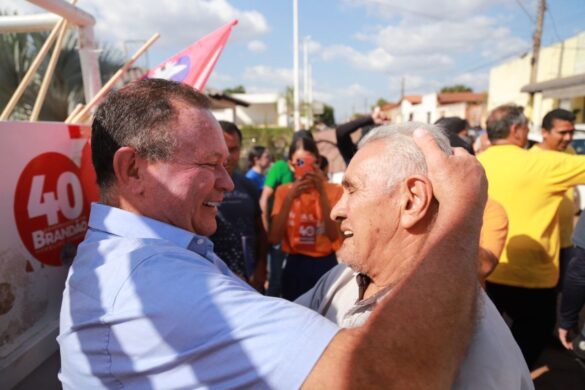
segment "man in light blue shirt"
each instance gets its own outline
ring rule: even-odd
[[[465,156],[443,156],[426,133],[420,133],[418,141],[434,169],[430,174],[442,207],[437,219],[437,234],[431,234],[408,271],[408,282],[396,287],[363,328],[340,330],[328,320],[304,308],[277,298],[263,297],[232,274],[216,255],[207,237],[215,231],[217,206],[234,186],[224,166],[228,153],[221,129],[210,112],[208,98],[185,85],[163,80],[143,80],[129,85],[109,95],[97,110],[92,127],[92,157],[101,193],[101,203],[92,206],[87,236],[80,245],[66,282],[61,313],[59,338],[62,366],[60,377],[65,389],[122,388],[288,388],[396,386],[448,387],[453,381],[473,329],[476,271],[472,261],[477,249],[486,185],[479,165]],[[416,340],[418,335],[432,329],[434,338],[423,346]],[[469,248],[451,244],[463,238],[471,240]],[[420,294],[432,297],[434,310],[430,310]],[[450,193],[452,185],[458,186],[457,196]],[[449,187],[440,185],[448,175]],[[415,316],[421,321],[400,321]],[[439,364],[428,366],[429,359]],[[455,280],[444,286],[455,275]]]

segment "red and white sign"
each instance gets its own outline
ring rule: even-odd
[[[83,239],[87,226],[90,201],[97,200],[97,191],[87,143],[90,128],[58,123],[11,122],[0,122],[0,160],[2,185],[0,189],[0,288],[4,299],[0,299],[0,333],[4,339],[0,346],[0,378],[5,379],[17,371],[16,367],[23,362],[20,355],[34,343],[30,340],[54,340],[58,322],[61,297],[68,269],[65,265],[74,257],[77,244]]]
[[[15,221],[22,241],[32,256],[39,261],[47,265],[59,266],[64,263],[70,263],[75,252],[75,247],[83,238],[86,230],[89,211],[89,206],[86,201],[80,179],[80,168],[66,155],[54,152],[46,152],[32,159],[23,170],[16,185],[14,208]]]

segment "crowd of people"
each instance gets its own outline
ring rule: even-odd
[[[184,85],[164,80],[141,80],[110,94],[97,110],[92,127],[92,154],[102,200],[92,205],[88,233],[72,265],[64,293],[59,340],[62,362],[60,378],[65,388],[191,388],[196,387],[241,388],[355,387],[533,389],[530,373],[554,332],[558,292],[564,288],[559,333],[562,344],[571,349],[580,310],[585,300],[585,219],[580,220],[572,238],[575,184],[585,184],[585,159],[569,149],[575,121],[573,113],[558,109],[546,115],[542,124],[543,142],[526,151],[528,120],[519,106],[499,106],[488,115],[486,130],[491,146],[485,150],[474,146],[464,118],[442,118],[433,125],[413,122],[391,124],[382,110],[336,127],[337,147],[347,165],[342,184],[328,182],[327,159],[321,155],[310,130],[295,131],[286,157],[273,162],[269,148],[255,145],[248,150],[246,170],[239,166],[243,135],[235,123],[214,120],[205,96]],[[351,135],[360,129],[362,138],[356,144]]]

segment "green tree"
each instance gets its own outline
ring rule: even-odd
[[[446,86],[442,88],[441,87],[440,93],[464,92],[473,92],[473,90],[471,87],[461,84],[457,84],[450,86]]]
[[[250,148],[256,145],[266,146],[270,151],[274,159],[279,159],[284,157],[289,158],[286,155],[292,139],[293,130],[287,127],[275,127],[271,128],[247,126],[242,126],[241,129],[243,136],[241,160],[239,166],[247,169],[247,153]]]
[[[380,107],[388,103],[388,101],[387,100],[383,98],[379,98],[376,102],[374,107]]]
[[[333,107],[327,104],[324,104],[323,114],[316,116],[316,120],[323,122],[326,126],[331,127],[335,126],[334,109]]]
[[[229,95],[239,93],[246,93],[245,87],[242,85],[238,85],[235,87],[231,88],[227,88],[223,90],[223,93]]]
[[[60,55],[38,120],[53,121],[63,121],[78,103],[85,103],[80,58],[77,50],[78,44],[78,37],[76,31],[70,29],[64,40]],[[49,33],[6,33],[0,35],[0,109],[4,108],[23,78],[47,37]],[[48,63],[49,54],[42,64],[12,113],[11,119],[21,119],[25,120],[29,118]],[[122,53],[107,46],[100,49],[99,59],[102,82],[106,81],[124,64]]]

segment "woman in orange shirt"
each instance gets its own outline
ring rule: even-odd
[[[283,252],[288,253],[282,275],[282,294],[285,299],[293,300],[314,286],[320,277],[337,264],[335,252],[341,245],[342,239],[338,224],[329,217],[331,209],[342,196],[342,186],[329,183],[319,169],[319,153],[314,141],[307,138],[300,138],[289,149],[289,163],[295,174],[295,182],[278,187],[273,206],[269,239],[273,244],[281,242]]]

